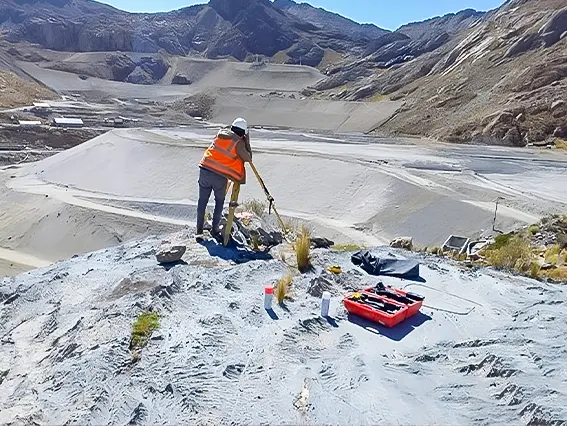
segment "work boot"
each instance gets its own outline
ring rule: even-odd
[[[205,241],[206,238],[205,237],[202,230],[200,231],[198,230],[195,235],[195,239],[197,243],[201,243]]]
[[[222,231],[218,228],[211,230],[211,236],[215,239],[220,243],[222,244],[224,241],[224,236]]]

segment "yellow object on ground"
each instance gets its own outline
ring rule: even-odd
[[[334,274],[340,274],[342,271],[341,267],[337,266],[330,266],[328,269],[328,271]]]

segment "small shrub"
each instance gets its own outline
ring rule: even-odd
[[[557,149],[566,150],[567,152],[567,140],[561,139],[556,139],[555,141],[555,145]]]
[[[141,313],[132,326],[130,348],[132,349],[144,347],[147,343],[153,332],[159,328],[159,316],[157,312],[145,312]]]
[[[557,264],[559,261],[561,249],[559,245],[555,244],[546,250],[545,254],[544,255],[546,263]]]
[[[251,199],[243,203],[243,207],[245,211],[253,213],[257,216],[260,217],[265,213],[266,207],[265,203],[259,200],[255,199]]]
[[[485,249],[484,253],[487,261],[494,267],[505,269],[515,269],[520,270],[525,269],[527,265],[531,265],[531,261],[533,256],[529,242],[524,237],[508,234],[497,237],[495,243]]]
[[[310,255],[311,243],[310,232],[306,227],[302,227],[294,246],[296,254],[297,266],[298,270],[303,273],[307,271],[310,267]]]
[[[528,233],[533,236],[537,234],[539,231],[539,226],[535,224],[534,224],[528,227]]]
[[[540,272],[540,276],[541,276],[552,279],[556,281],[563,282],[567,282],[567,266],[561,266],[556,268],[543,271]]]
[[[426,252],[429,254],[440,256],[442,256],[444,253],[441,247],[431,247],[429,249],[428,247]]]
[[[563,251],[563,249],[567,249],[567,234],[562,233],[557,236],[557,241],[559,246]]]
[[[277,283],[275,289],[275,293],[276,299],[280,305],[283,304],[284,300],[287,298],[293,277],[290,273],[280,279]]]
[[[532,262],[530,268],[530,276],[533,278],[537,278],[539,275],[541,268],[536,262]]]
[[[499,235],[495,237],[495,241],[490,247],[490,249],[495,250],[497,250],[505,246],[509,243],[512,238],[514,238],[515,234],[511,233],[507,234],[505,234]]]

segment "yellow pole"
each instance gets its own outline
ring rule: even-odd
[[[233,182],[233,188],[231,198],[229,206],[229,213],[225,227],[224,234],[224,246],[226,247],[230,240],[235,210],[236,210],[240,189],[240,183]]]

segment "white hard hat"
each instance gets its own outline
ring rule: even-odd
[[[236,127],[241,129],[245,131],[245,133],[248,129],[248,126],[246,120],[242,118],[236,118],[232,124],[233,127]]]

